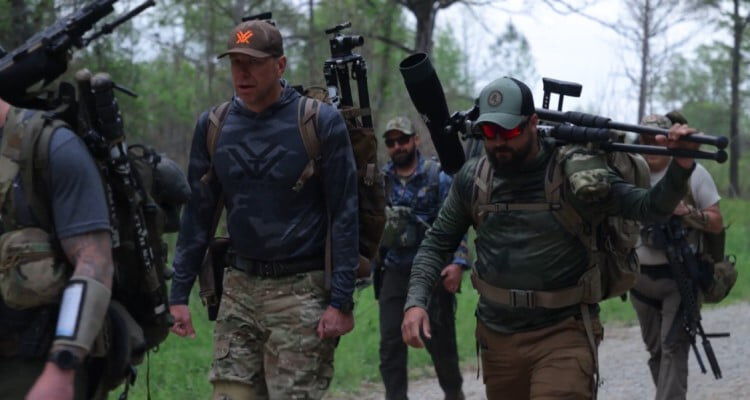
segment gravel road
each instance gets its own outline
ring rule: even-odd
[[[695,358],[691,353],[688,398],[692,400],[750,399],[750,314],[750,303],[741,303],[703,311],[703,325],[707,332],[731,332],[731,338],[718,338],[711,341],[723,373],[722,380],[715,380],[710,371],[705,375],[701,373]],[[599,392],[599,400],[625,400],[654,398],[654,390],[646,362],[648,357],[641,339],[638,326],[614,326],[605,326],[605,338],[600,348],[600,370],[603,383]],[[410,383],[409,395],[411,400],[442,400],[442,393],[433,375]],[[486,400],[481,379],[476,379],[476,364],[469,363],[464,370],[464,390],[467,400]],[[357,395],[350,398],[360,400],[370,400],[383,399],[382,384],[366,384]]]

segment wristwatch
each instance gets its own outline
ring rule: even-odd
[[[79,367],[82,363],[82,361],[79,357],[69,350],[65,349],[61,349],[53,352],[49,354],[48,361],[52,362],[57,365],[60,369],[65,370],[73,370]]]

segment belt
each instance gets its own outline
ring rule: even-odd
[[[323,257],[313,257],[301,259],[284,261],[267,261],[251,259],[234,253],[229,253],[227,256],[228,265],[235,269],[242,271],[250,275],[265,278],[278,278],[312,271],[323,270],[325,263]]]

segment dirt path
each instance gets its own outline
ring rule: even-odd
[[[741,303],[703,311],[703,324],[707,332],[731,332],[731,337],[726,339],[713,339],[712,344],[723,373],[723,379],[715,380],[709,369],[708,374],[701,374],[695,358],[691,353],[688,400],[750,399],[750,303]],[[605,331],[605,338],[600,348],[601,377],[603,381],[599,394],[599,400],[625,400],[653,398],[654,390],[646,362],[648,357],[641,339],[638,326],[606,326]],[[411,400],[442,400],[442,393],[433,375],[410,383],[409,395]],[[484,388],[481,380],[476,378],[476,366],[469,363],[464,373],[464,390],[467,400],[485,400]],[[360,400],[370,400],[383,399],[382,384],[365,384],[359,393],[349,398]]]

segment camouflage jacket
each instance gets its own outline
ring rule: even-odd
[[[386,181],[387,195],[387,205],[407,207],[411,210],[411,217],[416,226],[423,229],[417,229],[417,243],[423,239],[425,228],[433,223],[443,202],[447,195],[452,182],[452,178],[440,170],[440,166],[436,161],[424,159],[421,154],[417,151],[417,168],[413,174],[407,178],[399,177],[392,162],[388,163],[383,170]],[[385,268],[410,268],[417,252],[418,245],[411,247],[380,247],[380,258]],[[464,238],[454,252],[452,263],[460,265],[467,270],[470,266],[469,252]]]
[[[208,111],[202,114],[196,126],[191,149],[188,176],[193,195],[184,212],[176,248],[172,289],[170,300],[172,304],[186,304],[209,240],[209,230],[219,195],[223,191],[227,213],[227,226],[233,250],[243,257],[265,261],[280,261],[313,257],[323,259],[329,212],[332,226],[333,270],[331,288],[331,302],[342,304],[350,301],[354,289],[355,273],[358,263],[358,208],[356,168],[346,126],[339,113],[329,105],[321,105],[318,116],[318,132],[321,144],[320,174],[309,179],[299,192],[292,190],[308,160],[298,127],[297,110],[301,96],[282,81],[285,87],[279,100],[261,113],[251,112],[238,98],[234,98],[220,136],[214,157],[215,178],[208,186],[199,181],[210,165],[206,142]]]
[[[489,215],[477,231],[476,248],[477,255],[476,270],[483,280],[497,287],[530,290],[552,290],[574,286],[589,264],[585,246],[559,224],[550,211],[511,211]],[[473,223],[471,210],[475,171],[478,157],[468,161],[454,177],[454,183],[436,220],[419,249],[413,265],[408,296],[405,309],[415,306],[426,308],[430,297],[430,289],[439,277],[441,262],[440,254],[457,246],[463,234]],[[613,171],[609,170],[610,194],[604,201],[590,204],[572,199],[573,204],[583,217],[597,213],[620,215],[630,219],[643,220],[669,216],[686,191],[688,178],[691,172],[673,163],[664,179],[649,190],[638,188],[626,182]],[[491,202],[544,202],[544,175],[553,153],[553,144],[543,139],[540,143],[540,152],[534,161],[519,171],[496,171],[492,187]],[[580,312],[578,305],[557,309],[536,308],[532,309],[513,308],[488,302],[480,298],[476,316],[485,324],[495,331],[507,333],[529,330],[551,325]]]

